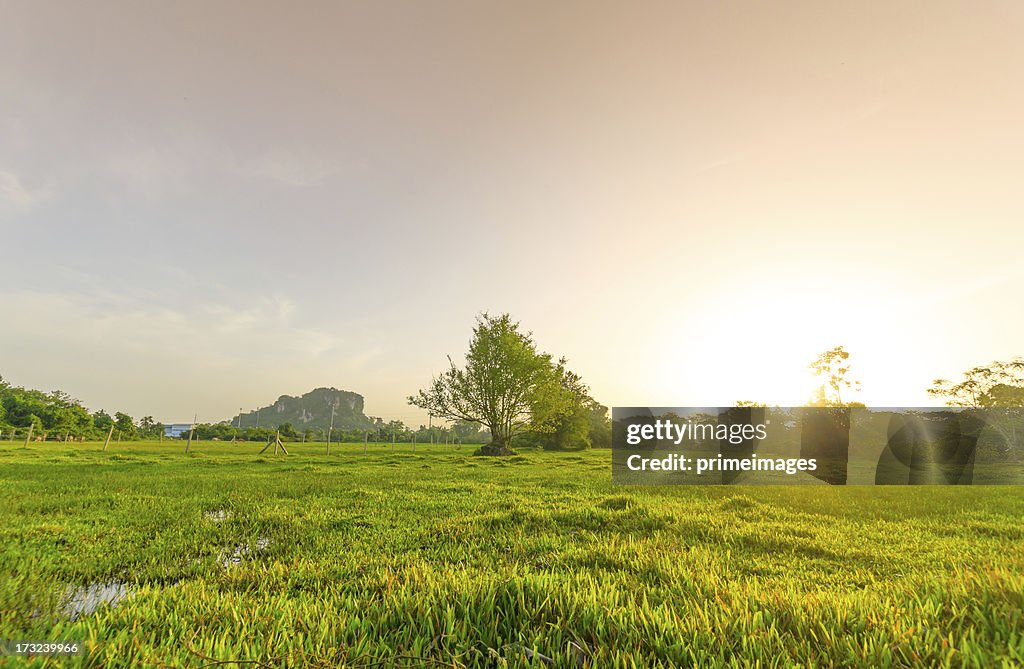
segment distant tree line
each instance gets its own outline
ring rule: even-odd
[[[385,422],[377,417],[374,427],[366,428],[334,429],[331,433],[332,442],[361,443],[365,440],[372,443],[389,443],[393,441],[403,443],[441,443],[484,444],[491,436],[477,424],[465,423],[455,423],[450,426],[420,426],[415,430],[396,420]],[[267,441],[279,434],[282,440],[295,442],[302,441],[319,442],[326,441],[328,429],[316,427],[297,427],[289,421],[276,426],[238,428],[227,423],[211,423],[195,424],[193,438],[198,440],[243,441]],[[179,438],[188,439],[187,430]]]
[[[411,428],[400,421],[368,418],[368,428],[334,428],[330,439],[335,442],[396,442],[482,444],[484,452],[509,453],[513,447],[570,450],[611,447],[611,427],[607,407],[594,400],[580,376],[567,369],[566,361],[538,351],[530,333],[523,333],[507,314],[497,317],[481,314],[462,369],[450,361],[450,368],[408,401],[450,424]],[[103,439],[112,431],[121,439],[160,439],[166,427],[149,415],[137,420],[120,410],[111,415],[102,409],[92,413],[77,400],[61,390],[49,392],[12,386],[0,378],[0,438],[15,430],[24,435],[30,428],[36,439]],[[1024,406],[1024,360],[1018,357],[969,369],[961,381],[935,380],[927,393],[953,407],[1007,409]],[[278,434],[289,441],[325,441],[328,429],[298,426],[286,421],[276,426],[238,428],[229,422],[196,424],[191,432],[194,439],[266,441]],[[822,382],[811,406],[864,406],[842,396],[842,390],[859,390],[860,383],[850,380],[849,354],[841,346],[823,353],[809,366]],[[997,426],[1006,439],[1005,456],[1024,426],[1008,423]],[[764,406],[751,402],[739,402],[743,405]]]
[[[148,415],[137,421],[124,412],[117,412],[111,417],[104,409],[91,414],[78,400],[59,390],[47,392],[10,385],[0,377],[0,430],[6,431],[14,429],[27,431],[31,426],[33,434],[43,439],[52,438],[56,439],[75,438],[98,439],[110,434],[111,425],[121,438],[137,439],[158,438],[163,432],[165,427]]]
[[[0,378],[0,438],[7,437],[13,429],[24,436],[31,426],[34,439],[104,439],[114,427],[113,436],[122,439],[159,439],[165,432],[165,425],[148,416],[137,420],[120,410],[111,415],[102,409],[92,413],[78,400],[59,390],[49,392],[13,386]],[[491,437],[479,424],[460,422],[447,426],[420,426],[415,430],[396,420],[388,422],[374,417],[372,426],[361,429],[333,429],[331,439],[335,442],[399,442],[481,444],[486,443]],[[239,428],[225,422],[196,424],[192,432],[193,439],[231,441],[266,441],[274,437],[280,429],[281,439],[291,441],[325,441],[328,429],[295,427],[290,421],[274,426]],[[188,439],[188,429],[179,438]]]

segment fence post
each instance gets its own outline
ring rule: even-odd
[[[34,423],[30,423],[30,427],[27,435],[24,447],[27,448],[29,442],[31,438],[34,427]]]
[[[111,438],[113,433],[114,427],[112,424],[111,426],[107,436],[102,450],[104,451],[106,450]]]

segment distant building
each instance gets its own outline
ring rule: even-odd
[[[191,424],[175,423],[177,424],[166,424],[164,427],[164,437],[177,438],[188,431],[191,427]]]

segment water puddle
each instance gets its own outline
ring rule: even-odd
[[[73,621],[84,615],[91,614],[105,605],[116,606],[123,600],[133,595],[135,587],[117,579],[106,582],[95,582],[79,586],[70,586],[65,593],[60,608],[60,613]]]
[[[256,553],[263,552],[272,544],[271,540],[265,537],[258,537],[254,545],[250,546],[248,543],[236,544],[230,553],[226,551],[220,555],[219,562],[226,568],[240,564],[246,558]]]

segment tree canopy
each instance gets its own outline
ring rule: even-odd
[[[76,399],[65,392],[57,390],[48,393],[43,391],[12,386],[0,378],[0,430],[9,427],[20,429],[31,427],[41,438],[47,434],[59,434],[80,437],[97,436],[103,419],[107,420],[103,427],[112,423],[112,419],[104,412],[100,411],[93,415]],[[130,417],[124,414],[117,414],[124,417],[121,424],[134,430],[134,425]]]
[[[995,361],[987,365],[978,366],[964,372],[964,377],[959,383],[943,379],[936,379],[928,392],[932,397],[944,398],[948,406],[969,407],[1024,407],[1024,359],[1016,357],[1006,361]]]
[[[478,317],[463,367],[459,367],[448,357],[449,369],[433,379],[429,386],[408,398],[409,403],[443,419],[482,424],[490,431],[492,442],[481,451],[490,454],[508,454],[514,436],[524,432],[551,433],[563,426],[565,415],[572,413],[586,395],[586,390],[578,376],[567,370],[565,359],[555,361],[550,354],[538,350],[531,333],[522,331],[507,313],[493,317],[485,312]]]
[[[815,376],[819,378],[820,384],[811,402],[811,406],[840,407],[858,405],[859,403],[844,401],[842,394],[843,390],[860,391],[861,382],[850,379],[851,366],[849,362],[850,355],[843,346],[837,346],[820,354],[809,366]]]

